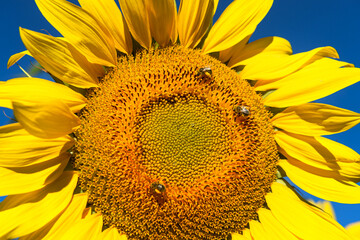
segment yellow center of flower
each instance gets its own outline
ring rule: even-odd
[[[153,178],[177,187],[196,184],[199,178],[204,177],[215,167],[220,168],[223,163],[220,156],[227,155],[231,153],[228,145],[229,139],[227,135],[226,123],[217,108],[191,95],[185,96],[176,96],[166,99],[162,98],[144,107],[137,126],[138,130],[137,141],[141,154],[139,159]],[[170,188],[167,192],[173,192]]]
[[[241,79],[238,74],[217,60],[198,51],[177,47],[142,52],[133,57],[120,57],[117,66],[106,75],[98,88],[88,92],[88,105],[80,114],[82,125],[76,132],[77,141],[75,146],[73,161],[74,167],[80,171],[80,187],[89,193],[89,203],[95,211],[103,213],[105,226],[115,226],[130,239],[226,239],[232,232],[241,232],[250,220],[257,218],[256,211],[265,204],[265,194],[270,191],[270,185],[274,181],[278,157],[269,115],[262,103],[261,99],[247,82]]]

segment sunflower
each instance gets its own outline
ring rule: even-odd
[[[218,2],[214,0],[181,1],[178,11],[174,0],[119,1],[121,12],[114,0],[79,0],[80,7],[64,0],[35,0],[43,16],[61,33],[61,38],[20,28],[20,36],[27,50],[14,55],[8,60],[9,67],[26,54],[35,58],[55,82],[37,78],[16,78],[0,84],[0,106],[12,109],[17,122],[0,128],[1,178],[0,195],[8,195],[0,205],[0,239],[43,239],[130,239],[351,239],[346,230],[325,212],[304,200],[289,183],[288,179],[304,190],[323,199],[345,203],[360,203],[360,187],[356,184],[360,179],[360,156],[350,148],[321,136],[346,131],[360,122],[360,114],[329,105],[311,102],[360,81],[360,71],[351,64],[333,59],[339,57],[333,47],[322,47],[294,55],[288,41],[279,37],[268,37],[249,42],[249,38],[272,6],[273,0],[236,0],[230,4],[212,27],[212,21]]]
[[[354,240],[359,240],[360,238],[360,221],[356,221],[358,222],[353,222],[351,223],[346,226],[346,230],[347,230]],[[322,209],[327,213],[333,218],[336,219],[336,215],[333,207],[331,203],[327,201],[319,201],[315,202],[310,200],[313,204],[315,204]]]

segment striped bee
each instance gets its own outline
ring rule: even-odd
[[[238,115],[241,116],[246,117],[250,115],[250,110],[248,106],[238,105],[237,105],[233,107],[234,112]]]
[[[164,185],[157,182],[156,183],[152,183],[151,185],[151,189],[156,193],[159,194],[163,194],[165,191],[166,190]]]
[[[207,66],[200,68],[198,72],[198,75],[202,77],[208,77],[210,78],[212,74],[212,70],[210,66]]]
[[[160,206],[162,206],[167,200],[166,188],[165,187],[163,184],[156,182],[154,183],[152,183],[150,187],[150,193],[154,198],[159,205]]]

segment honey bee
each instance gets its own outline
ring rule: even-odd
[[[212,74],[212,70],[210,66],[207,66],[200,68],[198,72],[198,75],[204,77],[208,77],[210,78]]]
[[[151,188],[155,193],[159,194],[163,194],[165,191],[166,190],[164,185],[156,182],[157,183],[153,183],[151,184]]]
[[[163,184],[156,182],[154,183],[152,183],[150,187],[150,193],[154,198],[159,205],[160,206],[162,206],[167,200],[166,188],[165,187]]]
[[[244,116],[245,117],[250,115],[250,110],[248,106],[238,105],[237,105],[233,107],[233,109],[236,114],[240,116]]]

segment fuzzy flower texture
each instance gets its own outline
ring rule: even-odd
[[[360,114],[330,105],[312,102],[360,81],[360,70],[350,63],[339,61],[337,51],[328,45],[294,55],[288,41],[280,37],[268,37],[249,42],[250,37],[273,4],[273,0],[236,0],[229,5],[216,22],[211,23],[219,0],[182,0],[178,9],[174,0],[119,0],[119,5],[113,0],[79,0],[80,7],[65,0],[34,0],[42,14],[62,36],[56,37],[26,29],[20,28],[20,36],[27,50],[10,56],[8,68],[25,55],[33,57],[54,81],[32,77],[14,78],[0,84],[0,106],[11,109],[17,122],[0,127],[0,196],[8,196],[0,204],[0,239],[101,239],[158,240],[209,239],[214,240],[307,239],[353,239],[353,235],[323,210],[307,201],[289,184],[288,179],[305,191],[325,200],[351,204],[360,203],[360,156],[350,148],[322,136],[346,131],[360,122]]]

